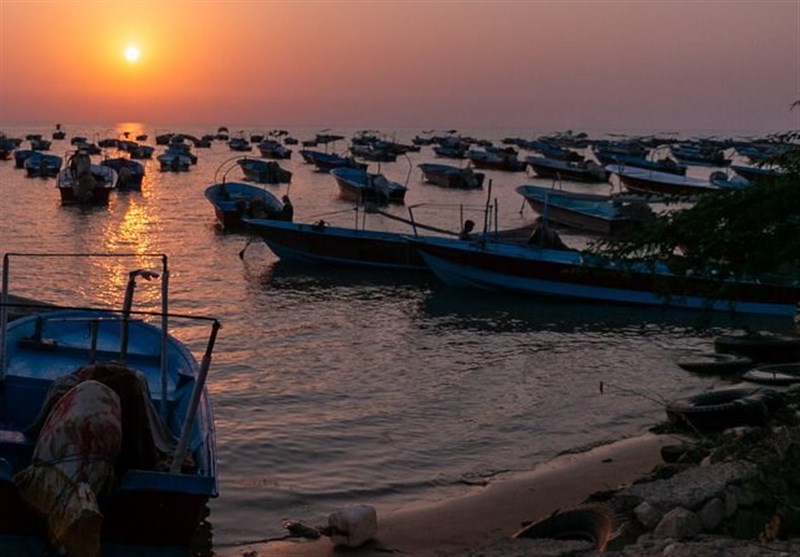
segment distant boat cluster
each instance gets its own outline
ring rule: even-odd
[[[704,282],[676,275],[675,269],[621,274],[613,262],[597,262],[568,250],[554,235],[554,227],[567,227],[589,234],[611,235],[647,222],[655,216],[651,204],[670,199],[691,200],[710,193],[776,183],[786,171],[771,163],[793,146],[769,137],[754,139],[679,139],[655,136],[591,139],[586,133],[561,132],[528,139],[507,136],[497,143],[461,134],[456,130],[421,132],[405,143],[374,130],[361,130],[348,137],[325,130],[308,139],[298,140],[287,130],[231,134],[226,126],[202,136],[156,130],[155,145],[147,145],[149,135],[98,138],[93,143],[80,136],[71,137],[67,159],[47,154],[55,142],[67,140],[60,124],[49,139],[33,134],[22,138],[0,137],[0,158],[12,159],[32,177],[55,177],[62,204],[106,205],[113,190],[140,190],[145,171],[141,159],[156,158],[160,172],[188,172],[198,163],[199,151],[224,144],[234,155],[220,168],[204,192],[221,227],[247,229],[261,237],[278,257],[314,262],[433,271],[443,282],[495,290],[645,304],[664,303],[657,291],[691,288],[670,303],[696,308],[705,307]],[[280,198],[263,186],[292,183],[293,175],[280,162],[292,159],[294,148],[313,171],[330,175],[342,199],[373,207],[405,203],[408,185],[389,178],[380,168],[414,152],[425,161],[416,164],[425,183],[453,190],[483,188],[487,173],[521,173],[540,182],[522,184],[515,190],[541,218],[537,238],[528,230],[521,248],[517,231],[485,230],[478,243],[471,229],[445,230],[408,220],[414,231],[413,241],[405,234],[333,227],[324,222],[294,224],[294,209],[287,195]],[[736,301],[741,311],[771,313],[794,312],[797,302],[797,284],[773,288],[768,296],[758,282],[730,288],[737,300],[729,299],[717,304],[720,310]],[[606,195],[579,191],[564,184],[608,184],[613,175],[619,180],[620,192]],[[436,232],[432,240],[417,236],[418,229]],[[239,180],[227,176],[234,168],[242,172]],[[586,277],[575,279],[575,269],[583,270]],[[703,168],[708,169],[706,178],[696,177]]]

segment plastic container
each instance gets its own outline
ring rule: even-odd
[[[329,538],[337,545],[356,548],[373,539],[377,531],[377,514],[374,507],[367,505],[360,504],[348,507],[343,510],[330,514],[328,520]]]

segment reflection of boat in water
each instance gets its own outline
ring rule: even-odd
[[[93,308],[37,308],[33,314],[9,321],[8,280],[11,258],[54,257],[78,257],[47,254],[17,256],[10,254],[3,259],[4,296],[0,314],[3,354],[0,372],[3,419],[0,439],[0,534],[17,540],[40,536],[46,531],[51,546],[64,546],[69,555],[100,555],[100,543],[189,546],[200,524],[207,501],[218,494],[213,416],[205,385],[219,323],[211,318],[192,318],[212,325],[202,363],[166,329],[175,320],[183,320],[189,316],[169,314],[166,280],[168,272],[166,255],[153,255],[163,262],[159,273],[140,269],[130,272],[121,311]],[[136,278],[163,279],[161,312],[141,312],[131,309]],[[97,254],[79,257],[108,258],[113,254]],[[140,259],[138,253],[118,256]]]

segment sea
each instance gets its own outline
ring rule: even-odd
[[[260,239],[221,230],[203,191],[216,181],[245,181],[235,159],[260,154],[235,152],[219,139],[208,148],[193,149],[199,160],[187,173],[161,172],[155,157],[147,161],[142,191],[113,192],[108,208],[62,207],[54,179],[29,178],[10,161],[0,161],[0,248],[3,253],[116,253],[167,254],[170,268],[170,307],[173,312],[216,317],[223,323],[214,350],[208,385],[215,416],[220,494],[208,504],[204,556],[287,534],[282,519],[295,519],[310,525],[325,524],[328,515],[352,504],[371,504],[381,517],[409,506],[433,502],[481,489],[496,479],[529,470],[561,453],[643,433],[664,420],[667,401],[731,383],[735,379],[687,372],[676,363],[684,357],[712,352],[715,336],[752,329],[783,333],[795,330],[791,320],[511,296],[446,287],[427,273],[321,267],[279,260]],[[538,218],[514,189],[523,184],[557,185],[524,172],[488,171],[482,190],[451,190],[424,183],[418,164],[425,162],[465,163],[437,158],[429,145],[391,162],[370,164],[370,169],[409,186],[405,202],[381,208],[390,215],[456,231],[464,217],[475,220],[479,227],[518,228]],[[105,257],[96,261],[32,262],[12,268],[9,292],[67,305],[122,304],[125,281],[134,262]],[[291,159],[277,162],[292,173],[291,184],[265,186],[278,196],[289,194],[295,208],[295,220],[413,233],[407,224],[341,199],[334,178],[303,162],[296,144]],[[67,139],[53,142],[50,153],[68,156],[71,136],[94,140],[146,134],[152,146],[158,133],[216,134],[217,128],[124,123],[96,125],[64,124]],[[497,143],[508,136],[532,139],[553,130],[465,129],[457,133]],[[343,153],[357,129],[287,129],[298,140],[313,139],[318,132],[342,135],[345,139],[315,148]],[[174,333],[201,357],[207,337],[205,329],[176,325]],[[13,138],[39,132],[48,139],[55,125],[6,126],[2,131]],[[598,192],[620,191],[614,177],[609,184],[559,183],[565,189]],[[137,306],[145,307],[158,299],[158,288],[140,280],[136,293]],[[428,129],[375,130],[386,138],[405,143]],[[563,230],[561,239],[577,249],[588,246],[593,238]],[[269,133],[270,129],[229,129],[229,136]],[[715,169],[690,167],[690,175],[706,176]],[[591,138],[618,137],[616,132],[589,133]]]

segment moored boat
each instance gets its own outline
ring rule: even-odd
[[[716,192],[722,189],[708,179],[702,179],[645,169],[620,165],[610,165],[605,168],[618,176],[621,182],[627,190],[634,193],[655,194],[670,196],[688,197]]]
[[[446,284],[494,291],[635,305],[663,306],[701,310],[712,310],[795,317],[800,299],[800,283],[784,284],[770,284],[760,280],[720,281],[688,273],[673,272],[665,263],[625,263],[572,250],[552,249],[481,241],[469,242],[440,238],[409,238],[409,242],[415,247],[432,271]]]
[[[227,182],[223,181],[208,186],[204,192],[205,197],[213,206],[217,220],[222,227],[229,229],[234,229],[242,226],[244,218],[257,218],[291,220],[292,216],[288,212],[286,204],[264,188],[241,182]]]
[[[292,176],[292,172],[284,169],[275,161],[268,161],[244,157],[238,160],[237,162],[246,178],[257,183],[271,184],[290,183]]]
[[[28,177],[56,177],[62,166],[64,160],[60,156],[33,151],[24,161],[24,167]]]
[[[118,174],[113,168],[93,163],[88,153],[79,151],[69,157],[67,167],[61,169],[57,175],[56,186],[59,191],[62,205],[77,205],[104,206],[108,205],[111,191],[115,189],[118,179]]]
[[[219,324],[215,318],[170,314],[166,284],[169,273],[165,254],[106,254],[81,255],[29,254],[4,256],[0,332],[3,357],[0,366],[2,420],[0,432],[0,535],[12,542],[38,537],[72,555],[100,555],[108,545],[171,546],[188,548],[202,520],[207,501],[218,494],[214,419],[205,384]],[[133,261],[161,259],[159,271],[138,269],[129,273],[121,311],[89,307],[33,308],[32,314],[9,321],[9,279],[12,259],[39,257],[90,257],[107,259],[112,256]],[[201,363],[183,343],[167,331],[173,320],[198,319],[212,328]],[[161,278],[161,312],[135,311],[132,307],[136,278],[151,280]]]
[[[390,232],[339,227],[331,226],[323,221],[305,224],[284,222],[271,220],[244,218],[250,232],[260,237],[280,259],[299,261],[321,265],[341,265],[362,267],[413,270],[428,270],[414,248],[409,245],[405,234]]]
[[[422,163],[417,166],[422,171],[425,181],[446,188],[471,189],[477,189],[482,187],[485,177],[484,173],[476,172],[470,167],[463,168],[451,165],[436,163]]]
[[[611,174],[611,172],[593,161],[586,160],[576,161],[553,159],[532,156],[525,159],[525,162],[531,167],[538,177],[549,178],[595,183],[607,182]]]
[[[533,185],[521,185],[516,188],[517,192],[523,196],[532,209],[549,222],[592,233],[605,235],[616,234],[653,218],[653,212],[643,200],[629,196],[613,196],[574,192],[558,189]]]
[[[361,202],[390,203],[388,202],[403,203],[407,189],[405,185],[390,180],[380,173],[371,173],[359,168],[340,167],[330,171],[336,182],[343,198]]]

